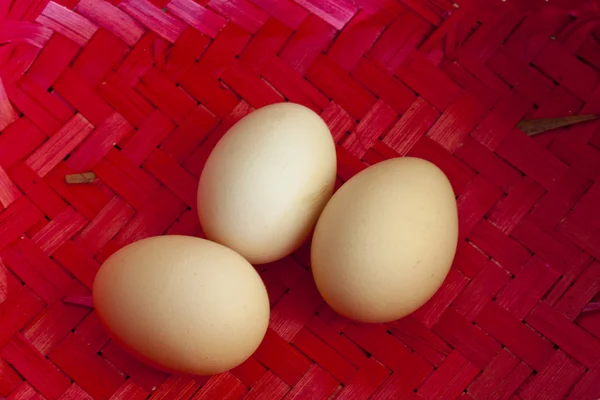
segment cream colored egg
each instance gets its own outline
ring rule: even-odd
[[[262,108],[246,116],[232,127],[218,143],[210,155],[201,175],[198,192],[198,212],[202,227],[208,238],[232,248],[252,263],[259,264],[275,261],[288,255],[298,248],[310,233],[320,213],[333,192],[336,173],[336,152],[332,137],[326,124],[315,112],[301,105],[290,103],[279,103]]]
[[[321,215],[316,226],[311,249],[312,270],[319,291],[330,306],[344,316],[361,322],[390,322],[411,313],[425,303],[441,285],[449,270],[457,248],[458,228],[457,206],[452,188],[443,172],[430,162],[415,158],[398,158],[385,161],[370,167],[350,179],[334,194]]]
[[[179,236],[161,236],[142,240],[129,245],[112,255],[101,267],[94,282],[93,298],[96,311],[102,323],[113,338],[135,356],[156,367],[168,371],[187,374],[208,375],[226,371],[242,363],[256,350],[265,335],[269,318],[269,302],[265,286],[255,269],[237,253],[219,244],[198,238]]]

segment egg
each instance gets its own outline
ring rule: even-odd
[[[182,236],[163,236],[141,240],[125,247],[115,253],[104,262],[96,276],[93,287],[93,302],[100,320],[112,338],[133,355],[156,368],[171,372],[199,375],[210,375],[228,370],[244,362],[258,347],[266,333],[270,309],[266,289],[258,273],[243,257],[222,245],[202,239]]]
[[[346,182],[333,196],[321,214],[315,229],[311,250],[312,272],[318,288],[325,301],[337,312],[351,319],[363,322],[390,322],[411,313],[425,303],[441,285],[451,266],[456,250],[458,238],[458,220],[456,200],[451,185],[443,172],[430,162],[415,158],[400,158],[383,161],[362,171]]]
[[[201,175],[198,190],[198,212],[202,228],[208,238],[231,248],[255,264],[268,263],[287,256],[298,248],[310,234],[320,213],[333,192],[336,173],[336,154],[334,142],[327,126],[318,114],[303,106],[291,103],[279,103],[262,108],[241,119],[223,136],[209,156]]]

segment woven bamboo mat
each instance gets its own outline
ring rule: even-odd
[[[465,400],[596,399],[600,397],[600,191],[600,121],[529,137],[514,127],[521,119],[600,113],[600,8],[592,1],[558,0],[299,0],[58,0],[0,0],[0,397],[11,399],[282,399],[458,399]],[[96,269],[112,252],[137,239],[164,233],[202,235],[194,206],[197,180],[210,149],[234,122],[256,108],[287,99],[313,108],[327,121],[338,144],[340,183],[373,162],[409,154],[431,160],[447,173],[458,196],[461,239],[456,261],[443,287],[428,304],[409,317],[383,326],[352,323],[331,311],[319,297],[308,269],[308,246],[280,262],[259,268],[272,301],[272,320],[266,339],[252,359],[229,373],[203,378],[171,376],[138,363],[108,339],[91,308],[62,301],[88,297]]]

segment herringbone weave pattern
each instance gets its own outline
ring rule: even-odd
[[[0,0],[0,396],[12,399],[287,399],[457,399],[468,400],[597,399],[600,395],[600,195],[600,121],[529,137],[515,128],[520,119],[600,113],[600,6],[586,0],[288,0]],[[167,233],[202,235],[195,210],[196,183],[210,149],[234,122],[254,109],[285,100],[301,103],[318,112],[328,123],[338,145],[340,183],[367,166],[389,157],[412,155],[433,161],[447,173],[458,197],[461,239],[456,261],[443,287],[430,302],[411,316],[387,325],[362,325],[345,320],[330,310],[318,295],[309,270],[308,246],[285,260],[259,268],[272,301],[272,320],[266,339],[253,358],[231,372],[208,378],[174,377],[139,364],[108,339],[92,309],[62,299],[89,297],[94,275],[102,261],[119,248],[140,238]],[[67,175],[94,172],[93,183],[65,183]]]

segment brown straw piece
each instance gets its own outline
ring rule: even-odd
[[[565,127],[584,122],[597,119],[600,115],[592,114],[585,115],[578,115],[565,117],[524,120],[518,123],[517,127],[529,136],[532,136],[555,129]]]

